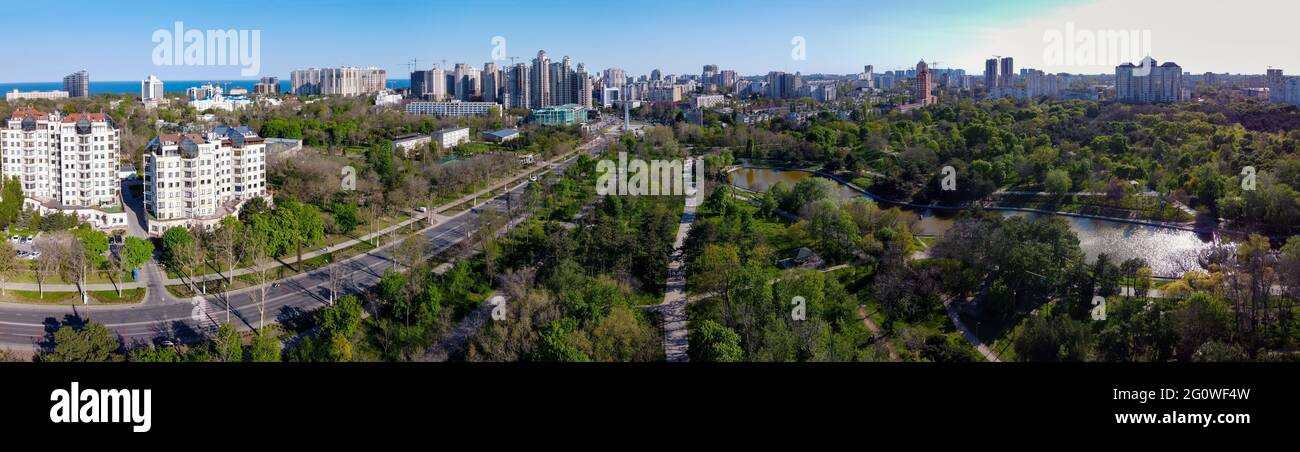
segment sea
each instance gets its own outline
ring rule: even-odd
[[[228,90],[235,87],[244,87],[251,92],[258,80],[204,80],[172,81],[164,80],[164,92],[169,93],[185,93],[188,88],[200,86],[206,84],[221,84]],[[141,81],[92,81],[90,83],[91,94],[132,94],[139,95],[141,91]],[[19,82],[15,83],[0,83],[0,93],[9,92],[16,89],[23,92],[34,91],[48,91],[63,90],[63,82]],[[385,84],[391,89],[399,89],[410,88],[410,79],[389,79]],[[291,84],[290,80],[280,79],[280,93],[289,91]]]

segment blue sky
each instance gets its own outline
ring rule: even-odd
[[[171,30],[178,20],[188,29],[240,29],[261,31],[261,75],[286,78],[291,69],[314,66],[371,65],[388,69],[391,78],[406,78],[407,62],[416,57],[425,69],[435,61],[464,62],[480,67],[491,58],[493,36],[505,36],[508,55],[527,61],[543,48],[554,60],[566,55],[596,71],[616,65],[638,76],[658,67],[666,73],[699,73],[702,65],[712,63],[748,76],[778,70],[808,73],[852,73],[871,63],[880,71],[913,65],[921,58],[977,73],[988,54],[1018,55],[1031,62],[1041,51],[1042,27],[1061,28],[1068,19],[1093,28],[1148,26],[1158,30],[1154,42],[1164,35],[1182,42],[1196,22],[1181,23],[1135,13],[1125,21],[1104,19],[1139,2],[1128,0],[1014,0],[992,1],[950,0],[905,1],[837,0],[594,1],[584,0],[381,0],[249,1],[194,2],[182,0],[64,0],[54,7],[42,2],[14,2],[3,9],[7,45],[0,46],[0,82],[54,81],[80,68],[89,69],[94,80],[139,80],[152,73],[166,80],[243,79],[235,66],[155,66],[151,57],[156,45],[150,38],[157,29]],[[1189,70],[1250,71],[1262,73],[1265,65],[1297,60],[1293,46],[1279,44],[1271,53],[1213,67],[1211,54],[1169,53]],[[798,35],[806,42],[806,60],[793,60],[791,40]],[[1156,0],[1168,7],[1194,9],[1197,0],[1177,2]],[[1229,20],[1221,14],[1204,20]],[[1103,64],[1091,72],[1107,72]],[[1247,17],[1262,18],[1258,10]]]

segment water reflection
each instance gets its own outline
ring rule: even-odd
[[[1196,259],[1200,252],[1214,245],[1211,237],[1199,235],[1193,232],[1120,222],[1064,216],[1079,239],[1081,248],[1090,263],[1101,253],[1107,253],[1115,262],[1135,258],[1143,258],[1149,263],[1155,276],[1176,277],[1189,270],[1201,268]],[[729,175],[730,182],[738,187],[763,193],[776,183],[783,182],[790,186],[807,177],[817,177],[811,173],[758,168],[740,168]],[[955,212],[904,208],[919,215],[916,234],[942,236],[952,225]],[[836,193],[842,200],[864,197],[859,193],[841,185]],[[1019,216],[1035,219],[1044,215],[1035,213],[1011,211],[999,211],[1004,217]]]

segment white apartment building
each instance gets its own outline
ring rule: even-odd
[[[6,92],[5,97],[6,101],[47,99],[65,99],[70,97],[68,91],[35,91],[23,92],[16,89]]]
[[[159,236],[172,227],[200,227],[211,229],[225,216],[237,214],[247,200],[257,197],[267,197],[265,141],[246,127],[231,128],[222,126],[204,134],[172,134],[155,137],[147,146],[144,175],[144,205],[148,214],[146,229],[150,235]]]
[[[694,108],[710,108],[725,102],[725,95],[702,95],[694,97]]]
[[[485,115],[495,112],[499,115],[502,109],[502,105],[494,102],[430,102],[419,101],[408,103],[406,107],[407,113],[440,116],[464,116]]]
[[[4,178],[16,177],[21,181],[24,197],[24,207],[43,212],[75,212],[82,220],[102,229],[126,227],[127,219],[120,200],[118,172],[120,138],[119,131],[110,117],[103,113],[79,113],[64,116],[58,112],[45,113],[25,106],[14,111],[0,132],[0,152]]]
[[[470,128],[448,128],[436,132],[432,135],[435,142],[444,150],[451,149],[458,145],[470,142]]]
[[[150,75],[149,77],[142,81],[141,88],[141,98],[144,102],[161,100],[164,96],[164,83],[154,75]]]

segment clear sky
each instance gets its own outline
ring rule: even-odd
[[[885,0],[662,0],[656,1],[590,0],[315,0],[311,1],[65,0],[59,2],[7,1],[0,13],[7,42],[0,49],[0,82],[58,81],[66,74],[85,67],[95,80],[139,80],[152,73],[168,81],[245,78],[236,66],[157,66],[153,61],[155,30],[172,30],[178,20],[188,29],[261,30],[261,76],[287,77],[291,69],[315,66],[378,66],[388,70],[391,78],[406,78],[408,61],[418,58],[423,69],[440,60],[469,63],[479,68],[493,57],[493,36],[505,37],[507,55],[528,61],[542,48],[555,60],[567,54],[594,72],[614,65],[638,76],[658,67],[666,73],[699,73],[705,63],[751,76],[772,70],[843,74],[860,72],[864,64],[874,64],[878,72],[914,65],[921,59],[979,74],[986,58],[993,54],[1016,57],[1017,67],[1089,73],[1112,72],[1114,64],[1064,64],[1045,57],[1045,33],[1066,30],[1068,22],[1083,30],[1146,30],[1154,58],[1174,61],[1190,72],[1262,72],[1270,65],[1300,74],[1300,47],[1294,31],[1300,3],[1289,0],[1019,0]],[[791,58],[796,36],[806,43],[804,60]]]

